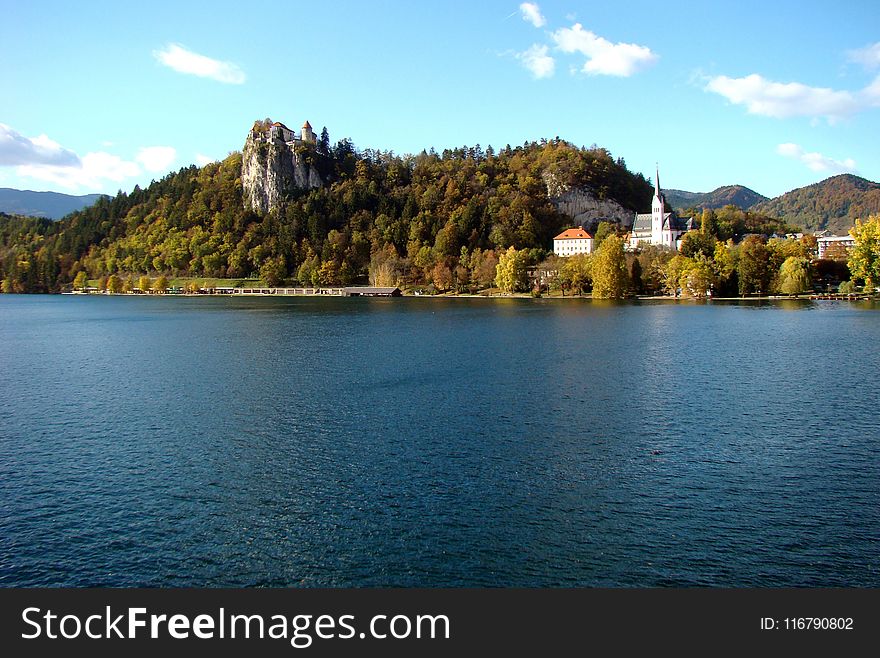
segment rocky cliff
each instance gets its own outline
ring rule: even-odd
[[[245,206],[261,214],[281,208],[295,190],[320,188],[324,183],[315,168],[305,162],[301,154],[296,153],[296,148],[278,139],[268,139],[251,131],[246,141],[242,153],[242,171],[241,176]]]
[[[571,218],[573,224],[593,227],[601,221],[608,221],[624,226],[630,226],[633,221],[633,213],[613,199],[600,199],[589,189],[569,185],[561,181],[552,174],[546,172],[543,177],[547,190],[548,197],[555,205],[559,212]]]

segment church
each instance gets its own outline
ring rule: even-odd
[[[661,191],[659,180],[659,167],[656,173],[654,194],[651,213],[636,213],[631,231],[628,244],[630,250],[649,245],[657,245],[674,249],[678,249],[681,236],[688,231],[698,228],[694,218],[683,219],[678,217],[675,212],[666,212],[666,199]]]

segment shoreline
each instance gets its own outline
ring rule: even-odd
[[[404,293],[397,298],[442,299],[517,299],[566,301],[570,300],[606,302],[643,302],[647,301],[668,302],[689,302],[706,303],[716,301],[730,302],[759,301],[847,301],[851,302],[870,301],[877,301],[879,297],[863,293],[844,295],[837,293],[810,293],[794,296],[778,295],[743,297],[713,297],[701,298],[668,296],[639,296],[615,299],[594,298],[590,295],[544,295],[536,297],[528,293],[492,293],[488,294],[470,293],[430,295],[416,295]],[[212,298],[216,297],[229,298],[350,298],[359,296],[353,296],[325,293],[303,294],[245,293],[133,293],[88,292],[63,292],[59,293],[37,293],[51,295],[129,297],[136,298]],[[388,296],[361,296],[371,298],[392,298]]]

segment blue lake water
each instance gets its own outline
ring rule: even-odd
[[[831,302],[713,303],[600,303],[587,300],[156,298],[0,296],[0,586],[880,586],[880,432],[877,379],[880,368],[880,305]]]

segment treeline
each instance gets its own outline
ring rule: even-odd
[[[1,218],[0,266],[4,289],[16,292],[53,292],[69,286],[80,271],[90,279],[130,275],[237,278],[260,277],[270,286],[287,280],[315,286],[367,282],[430,285],[441,291],[461,284],[471,288],[490,284],[499,253],[509,248],[534,250],[538,258],[545,256],[554,236],[570,223],[548,198],[547,185],[587,188],[601,198],[612,198],[634,212],[650,206],[651,187],[642,175],[629,173],[624,162],[600,147],[581,148],[558,139],[499,149],[476,146],[403,156],[373,150],[357,151],[348,139],[306,154],[328,182],[323,188],[295,193],[283,210],[260,216],[243,207],[240,152],[202,168],[187,167],[132,193],[120,192],[54,224],[15,218]]]
[[[731,239],[724,240],[725,231],[704,220],[702,228],[684,235],[680,251],[654,246],[643,247],[637,253],[625,252],[623,240],[614,234],[604,239],[592,255],[579,255],[563,258],[553,256],[536,265],[530,277],[527,264],[528,255],[523,251],[521,275],[512,285],[499,278],[497,282],[502,289],[539,292],[556,290],[566,294],[591,294],[595,297],[618,298],[641,295],[669,295],[697,298],[779,294],[796,295],[817,287],[826,287],[843,282],[845,290],[853,290],[845,251],[833,258],[815,259],[816,238],[810,234],[799,238],[768,238],[764,235],[750,234],[738,243]],[[507,260],[516,258],[512,252],[504,255]]]

